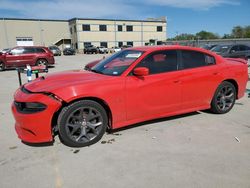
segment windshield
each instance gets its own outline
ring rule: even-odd
[[[222,46],[215,46],[215,47],[211,49],[211,51],[220,53],[224,53],[228,51],[229,47],[230,46],[224,45]]]
[[[116,53],[108,58],[103,60],[92,68],[91,71],[98,73],[107,75],[118,76],[122,74],[134,61],[140,57],[143,53],[142,51],[130,50],[125,50],[117,53]]]

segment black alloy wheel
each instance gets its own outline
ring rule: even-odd
[[[82,100],[73,103],[67,107],[63,108],[58,118],[58,124],[59,134],[62,141],[65,145],[72,147],[81,147],[88,146],[97,142],[101,139],[107,128],[108,120],[106,112],[102,106],[98,103],[94,101],[88,100]]]
[[[43,59],[38,59],[36,63],[37,66],[46,66],[44,67],[48,68],[48,64],[47,60]]]
[[[0,71],[4,71],[5,69],[5,64],[2,62],[0,62]]]
[[[219,86],[216,91],[211,104],[211,111],[218,114],[223,114],[228,112],[231,110],[235,103],[236,97],[236,91],[235,87],[232,83],[225,81],[219,85]]]

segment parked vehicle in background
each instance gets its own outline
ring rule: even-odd
[[[75,147],[81,147],[93,144],[100,140],[107,129],[116,129],[144,121],[196,111],[208,109],[217,114],[223,114],[229,112],[235,104],[235,100],[244,96],[248,79],[248,69],[245,60],[241,59],[224,58],[207,50],[177,45],[175,46],[153,46],[124,49],[101,61],[87,71],[83,70],[64,71],[60,73],[48,74],[24,85],[15,92],[12,110],[15,120],[15,129],[20,139],[26,142],[34,143],[49,142],[54,140],[53,136],[58,134],[65,145]]]
[[[49,46],[48,49],[52,52],[54,56],[61,56],[61,50],[56,46]]]
[[[66,55],[75,55],[76,52],[75,49],[71,48],[66,48],[63,50],[63,54]]]
[[[12,49],[10,48],[6,48],[0,51],[2,53],[6,53]]]
[[[212,45],[207,44],[200,47],[207,50],[210,50],[216,46],[218,46],[216,44]]]
[[[124,45],[120,48],[122,49],[134,47],[131,45]]]
[[[224,57],[235,58],[241,58],[247,60],[249,65],[250,53],[250,47],[246,45],[238,44],[234,45],[218,45],[210,50]]]
[[[120,48],[116,46],[114,47],[112,47],[110,51],[111,53],[115,53],[121,51],[121,48]]]
[[[84,54],[90,54],[88,53],[93,54],[95,53],[95,54],[99,52],[99,50],[96,46],[90,45],[89,46],[85,46],[84,50]]]
[[[11,49],[6,53],[0,53],[0,71],[10,68],[24,67],[28,64],[32,66],[36,66],[43,65],[47,67],[54,64],[55,63],[53,54],[48,48],[41,46],[19,46]]]
[[[98,48],[98,52],[101,54],[109,53],[108,52],[108,48],[103,46],[99,46],[101,47],[96,47]]]

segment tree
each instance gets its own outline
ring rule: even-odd
[[[217,34],[210,32],[208,32],[203,30],[201,31],[197,33],[196,32],[196,37],[200,39],[216,39],[220,38]]]
[[[240,26],[235,26],[232,30],[232,37],[237,38],[243,38],[244,36],[244,28]]]

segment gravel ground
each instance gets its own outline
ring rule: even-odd
[[[58,136],[52,146],[28,146],[20,142],[14,130],[14,119],[12,115],[10,106],[13,99],[13,95],[18,86],[17,74],[15,70],[0,72],[0,82],[2,86],[0,92],[0,188],[53,188],[76,188],[80,187],[91,188],[108,188],[112,187],[121,188],[144,188],[183,187],[222,188],[250,188],[250,111],[250,99],[246,96],[238,101],[230,113],[223,115],[216,115],[205,112],[197,112],[149,122],[134,126],[109,134],[105,134],[101,141],[92,146],[78,149],[68,147],[60,143]],[[74,56],[66,56],[56,57],[56,65],[48,71],[52,72],[73,69],[80,69],[88,62],[102,57],[104,55],[86,55],[81,54]],[[247,86],[250,90],[250,82]]]

